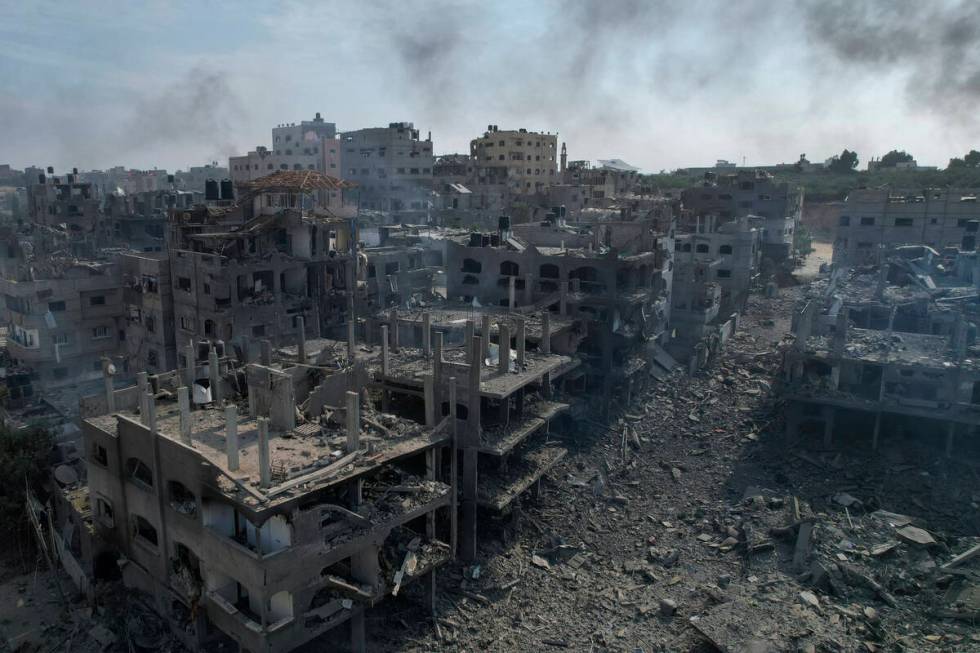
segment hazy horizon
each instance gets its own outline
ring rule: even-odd
[[[894,148],[911,152],[920,164],[944,167],[950,158],[980,146],[980,47],[980,2],[744,2],[640,0],[481,4],[448,0],[419,3],[284,2],[275,4],[102,3],[28,5],[0,0],[1,123],[5,134],[0,163],[89,169],[114,167],[185,169],[268,145],[273,125],[312,119],[316,111],[343,131],[410,120],[424,133],[432,131],[435,153],[468,152],[468,143],[488,126],[558,132],[572,159],[621,159],[648,172],[713,164],[717,158],[754,165],[795,161],[801,153],[818,162],[846,148],[857,151],[862,165]]]

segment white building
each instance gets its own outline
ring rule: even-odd
[[[340,147],[337,138],[335,123],[326,122],[318,112],[313,120],[278,125],[272,129],[272,149],[261,146],[243,156],[229,157],[229,167],[231,178],[236,184],[257,179],[281,170],[313,170],[336,177],[341,177],[340,160]]]

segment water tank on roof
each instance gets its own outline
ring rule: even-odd
[[[205,200],[212,200],[216,201],[220,199],[218,182],[213,179],[207,179],[205,183]]]
[[[478,247],[482,246],[482,234],[474,232],[470,234],[469,247]]]
[[[234,200],[234,195],[233,184],[230,179],[225,179],[220,182],[220,192],[222,200]]]
[[[49,174],[53,174],[54,170],[53,171],[53,166],[48,166],[47,169],[47,173]]]

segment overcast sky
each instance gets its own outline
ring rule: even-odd
[[[558,132],[573,159],[621,158],[648,171],[709,164],[721,158],[751,165],[793,161],[803,152],[814,162],[847,148],[858,151],[861,163],[896,147],[913,153],[921,164],[941,165],[980,143],[980,1],[794,2],[739,0],[418,1],[290,2],[32,2],[0,0],[0,163],[89,168],[116,165],[174,168],[198,165],[269,144],[274,124],[311,119],[316,111],[343,130],[407,121],[432,134],[436,153],[461,152],[489,125]]]

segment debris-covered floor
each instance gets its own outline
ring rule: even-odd
[[[978,545],[980,478],[975,463],[943,459],[941,444],[915,450],[883,449],[875,459],[859,448],[823,451],[819,437],[790,449],[783,438],[779,401],[774,399],[780,360],[778,345],[785,336],[797,288],[788,288],[775,299],[753,298],[743,329],[712,367],[695,378],[679,376],[648,391],[607,427],[588,423],[585,440],[566,442],[571,454],[549,474],[540,499],[524,501],[522,528],[510,542],[508,529],[483,542],[480,564],[443,571],[436,627],[405,602],[386,607],[385,623],[370,629],[377,650],[542,651],[980,651],[980,556],[949,566],[955,555]]]
[[[787,337],[792,306],[801,289],[791,286],[772,299],[753,297],[740,331],[711,366],[692,379],[680,372],[619,409],[607,425],[588,419],[600,411],[585,411],[576,418],[578,433],[558,437],[570,454],[546,476],[540,496],[523,500],[519,529],[503,523],[484,532],[478,565],[455,564],[440,571],[438,609],[434,622],[419,605],[420,582],[368,614],[367,631],[370,651],[800,651],[976,651],[980,649],[980,473],[975,458],[944,459],[941,444],[890,443],[874,456],[860,446],[825,449],[819,436],[795,445],[784,440],[778,382],[781,344]],[[177,640],[162,632],[162,623],[116,585],[101,586],[95,612],[75,600],[67,618],[49,574],[39,571],[0,582],[0,650],[126,651],[135,646],[179,652]],[[346,650],[347,636],[329,637],[330,650]],[[313,643],[302,651],[322,651],[324,643]]]

